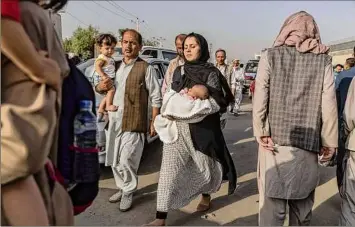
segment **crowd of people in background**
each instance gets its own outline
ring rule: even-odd
[[[105,165],[111,167],[117,191],[107,200],[112,203],[120,202],[119,211],[126,212],[132,208],[134,194],[138,186],[138,170],[144,148],[146,134],[161,136],[163,143],[163,154],[157,193],[156,219],[149,226],[165,226],[169,211],[181,208],[201,195],[196,211],[207,212],[213,203],[211,195],[219,190],[223,181],[229,181],[228,195],[233,194],[237,188],[237,173],[220,125],[220,116],[228,111],[237,115],[242,102],[244,73],[243,68],[238,59],[234,59],[230,66],[224,63],[227,55],[225,50],[219,49],[215,52],[216,64],[209,63],[210,55],[207,39],[198,33],[180,34],[175,39],[177,57],[170,62],[161,88],[154,68],[138,56],[144,43],[142,35],[134,29],[128,29],[122,32],[122,62],[117,65],[112,56],[117,39],[105,33],[97,39],[101,54],[96,61],[95,71],[98,75],[93,89],[99,94],[107,96],[98,114],[107,114],[108,118]],[[355,64],[354,57],[346,60],[345,64],[333,67],[328,47],[321,43],[320,33],[314,17],[301,10],[286,19],[272,47],[262,53],[255,81],[255,91],[253,99],[253,130],[258,146],[257,178],[259,194],[259,225],[283,226],[289,206],[289,225],[310,225],[320,166],[336,166],[339,191],[342,201],[339,225],[355,226]],[[73,205],[67,192],[63,186],[49,179],[57,163],[59,118],[62,107],[62,82],[70,73],[69,63],[80,63],[80,56],[70,58],[65,52],[44,9],[59,10],[66,5],[67,0],[51,0],[44,5],[39,1],[26,1],[4,0],[2,4],[2,29],[1,50],[2,54],[1,152],[1,167],[2,225],[30,225],[37,226],[60,225],[74,225]],[[151,108],[151,119],[146,118]]]

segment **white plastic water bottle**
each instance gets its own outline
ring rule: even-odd
[[[92,111],[92,107],[93,103],[89,100],[81,100],[80,103],[80,111],[75,118],[74,123],[74,146],[75,156],[73,177],[75,183],[88,183],[98,181],[100,174],[100,168],[99,163],[96,137],[97,129],[96,121],[96,117]]]

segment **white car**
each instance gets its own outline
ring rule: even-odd
[[[177,54],[176,50],[173,50],[164,48],[149,46],[143,46],[141,52],[140,50],[140,55],[152,58],[168,61],[170,61],[175,58],[176,58]],[[115,50],[115,54],[112,56],[117,57],[122,56],[122,47],[116,47]]]
[[[176,50],[172,50],[158,47],[147,46],[143,46],[141,52],[140,50],[141,55],[151,56],[153,58],[170,61],[176,58],[177,54]]]
[[[169,64],[169,61],[154,58],[150,58],[146,56],[139,56],[143,59],[156,70],[160,86],[162,86],[163,80]],[[86,77],[94,87],[93,77],[94,73],[94,65],[95,59],[90,59],[76,66]],[[105,142],[106,133],[104,128],[108,122],[98,123],[98,146],[105,146]],[[98,109],[100,103],[103,97],[100,93],[95,92],[96,109]],[[101,164],[106,162],[105,161],[106,152],[107,151],[103,150],[99,152],[99,161]],[[149,144],[156,140],[159,136],[151,137],[148,132],[146,135],[146,143],[144,144]],[[221,118],[221,128],[224,129],[226,122],[226,115],[224,114]],[[122,61],[123,57],[121,56],[114,57],[116,62]],[[151,105],[147,105],[149,106],[148,115],[148,119],[151,119]]]

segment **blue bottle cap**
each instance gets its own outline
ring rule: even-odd
[[[88,100],[81,100],[80,103],[80,108],[83,109],[91,109],[92,107],[92,101]]]

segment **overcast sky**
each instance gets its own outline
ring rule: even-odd
[[[322,40],[325,43],[355,36],[355,1],[228,1],[117,1],[113,3],[106,1],[70,1],[62,17],[63,37],[70,37],[72,33],[78,26],[85,27],[90,24],[98,28],[102,32],[117,33],[118,28],[136,28],[136,24],[131,21],[136,16],[145,21],[140,26],[140,31],[144,38],[161,37],[165,38],[164,47],[173,48],[174,38],[178,33],[196,32],[201,34],[211,43],[213,52],[220,47],[226,49],[228,58],[237,58],[246,60],[254,58],[254,54],[259,52],[263,48],[271,46],[284,20],[291,14],[301,10],[305,10],[314,16],[320,28]]]

